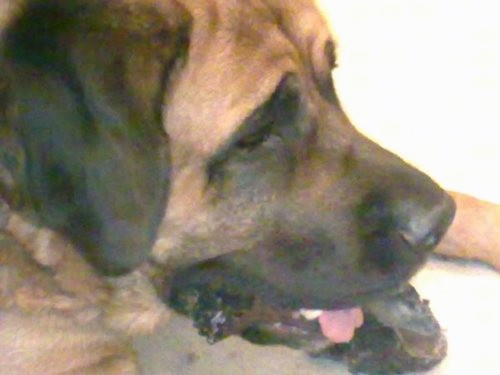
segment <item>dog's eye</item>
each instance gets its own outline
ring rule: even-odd
[[[290,87],[291,78],[286,75],[278,85],[274,93],[266,102],[253,112],[253,113],[245,122],[243,129],[234,145],[239,149],[250,151],[256,148],[267,141],[271,136],[279,134],[279,123],[284,120],[290,120],[290,115],[292,118],[297,106],[296,100],[291,103],[291,97],[296,98],[296,96],[291,94],[294,92]]]
[[[246,119],[243,124],[232,139],[221,149],[216,158],[219,159],[227,159],[230,155],[232,151],[240,150],[246,152],[252,151],[267,143],[271,146],[279,143],[284,134],[290,136],[293,132],[298,111],[300,107],[300,100],[297,94],[297,86],[296,77],[291,74],[287,74],[282,79],[271,96]]]
[[[259,129],[255,132],[244,137],[236,142],[236,147],[247,150],[252,150],[260,145],[266,141],[271,135],[273,126],[271,121],[269,123]]]

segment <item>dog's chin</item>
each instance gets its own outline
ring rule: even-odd
[[[414,289],[406,283],[399,283],[365,292],[361,291],[328,310],[319,310],[309,306],[298,308],[294,305],[287,306],[287,299],[283,297],[281,303],[269,303],[269,297],[261,298],[260,294],[251,288],[242,288],[246,276],[238,272],[229,275],[228,270],[221,270],[209,263],[202,263],[177,272],[172,281],[172,288],[168,297],[170,305],[179,312],[191,318],[199,332],[212,344],[229,336],[236,335],[256,344],[265,345],[283,345],[304,351],[314,356],[321,356],[344,361],[353,372],[379,373],[386,374],[428,370],[444,358],[447,349],[446,340],[426,301],[422,301]],[[240,279],[243,283],[235,283],[235,278]],[[265,285],[261,290],[267,290]]]

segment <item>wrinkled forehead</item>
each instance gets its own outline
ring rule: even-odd
[[[173,146],[185,151],[192,157],[207,157],[215,152],[236,130],[249,115],[270,96],[284,75],[289,72],[295,72],[308,58],[315,40],[328,38],[328,30],[313,2],[302,0],[281,1],[277,0],[180,0],[193,17],[187,65],[181,71],[166,101],[165,125]]]

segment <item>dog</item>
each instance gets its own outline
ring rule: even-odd
[[[329,332],[331,341],[347,342],[363,319],[359,305],[399,288],[420,268],[447,231],[455,212],[454,200],[431,179],[356,131],[342,110],[331,74],[336,65],[335,42],[312,0],[254,0],[8,0],[1,3],[0,122],[0,195],[4,204],[0,253],[1,275],[0,326],[0,374],[134,374],[138,371],[129,337],[153,330],[169,317],[161,298],[172,270],[229,254],[234,267],[251,276],[258,295],[267,303],[289,309],[342,309],[352,322],[341,332]],[[445,252],[451,255],[464,255],[453,243]]]

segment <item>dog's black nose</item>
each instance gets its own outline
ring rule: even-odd
[[[417,249],[426,250],[434,248],[439,242],[445,233],[452,221],[455,213],[455,202],[447,193],[442,193],[443,198],[439,202],[429,206],[421,203],[419,199],[405,200],[396,203],[394,213],[396,220],[396,226],[397,230],[405,242],[413,248]]]
[[[389,273],[397,268],[411,270],[422,264],[428,254],[441,240],[453,219],[455,211],[455,204],[451,197],[436,185],[424,179],[424,184],[415,184],[399,183],[389,188],[370,193],[358,208],[358,232],[364,248],[364,256],[372,264],[377,265],[379,270]]]

